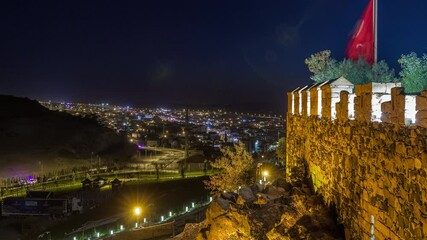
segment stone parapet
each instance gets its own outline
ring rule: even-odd
[[[416,97],[416,112],[417,110],[416,117],[416,125],[419,126],[426,128],[427,128],[427,90],[424,90],[421,94],[421,95]]]
[[[427,90],[422,93],[418,96],[414,95],[406,95],[403,88],[400,87],[400,83],[372,83],[357,85],[351,85],[343,78],[342,78],[295,89],[293,92],[288,93],[288,109],[292,114],[307,117],[316,116],[325,120],[334,120],[339,119],[340,121],[355,120],[361,122],[381,122],[390,123],[398,125],[415,125],[423,127],[427,127]],[[346,85],[338,85],[343,82]]]
[[[318,90],[316,86],[313,86],[315,87],[309,89],[310,93],[310,110],[311,116],[319,116],[318,107]]]
[[[381,117],[381,121],[386,123],[390,123],[404,125],[405,123],[405,100],[404,89],[400,87],[395,87],[397,88],[392,88],[391,93],[391,101],[385,102],[381,105],[382,116]]]
[[[349,93],[346,91],[341,91],[340,94],[340,102],[336,103],[336,109],[337,113],[336,116],[338,121],[346,121],[348,120],[349,112],[348,106],[349,102]]]
[[[373,230],[376,239],[427,239],[427,89],[417,96],[405,94],[399,83],[372,83],[355,86],[355,94],[353,94],[353,86],[343,78],[334,80],[295,90],[287,97],[294,100],[287,107],[295,112],[287,115],[287,171],[293,168],[307,168],[315,190],[322,195],[326,203],[336,205],[339,216],[349,233],[348,239],[371,239]]]
[[[306,163],[315,190],[322,195],[326,203],[336,205],[339,216],[349,233],[349,239],[369,239],[371,235],[371,227],[374,226],[374,232],[376,239],[427,239],[427,151],[427,128],[414,126],[408,127],[400,124],[362,121],[353,120],[345,121],[345,111],[340,104],[345,104],[347,93],[341,93],[341,102],[337,104],[337,121],[332,121],[315,117],[288,116],[287,123],[287,169],[294,167],[301,167],[301,161]],[[397,88],[393,94],[398,97],[402,92]],[[427,97],[424,93],[421,97]]]

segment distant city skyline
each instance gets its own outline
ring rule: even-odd
[[[314,53],[329,48],[334,58],[342,60],[348,39],[368,0],[358,1],[325,0],[285,1],[221,1],[128,1],[124,2],[114,1],[7,1],[1,3],[0,25],[3,36],[0,41],[0,93],[46,100],[93,103],[108,102],[119,105],[144,106],[228,106],[233,110],[285,114],[285,93],[299,86],[311,83],[304,59]],[[427,1],[415,0],[409,4],[399,1],[379,1],[379,60],[385,59],[394,69],[398,67],[397,58],[412,51],[420,55],[427,52],[427,33],[424,29],[427,24],[425,13]]]

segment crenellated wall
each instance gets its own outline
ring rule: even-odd
[[[340,218],[352,239],[369,239],[374,235],[376,239],[427,239],[427,90],[418,96],[409,96],[404,94],[404,89],[397,85],[387,85],[375,83],[355,86],[353,95],[352,88],[339,92],[339,101],[335,103],[335,119],[332,108],[334,87],[328,87],[329,83],[322,86],[307,87],[310,98],[310,116],[289,112],[287,116],[287,169],[300,166],[302,161],[307,165],[315,190],[322,194],[326,202],[336,206]],[[292,100],[294,92],[288,94],[288,108],[293,105]],[[302,94],[300,106],[307,106],[303,103],[309,98]],[[320,94],[322,98],[319,110],[315,106]],[[354,109],[354,121],[351,116],[351,109]]]

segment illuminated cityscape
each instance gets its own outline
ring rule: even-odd
[[[59,103],[47,102],[42,102],[42,104],[51,110],[65,111],[74,115],[86,117],[94,117],[103,125],[113,129],[118,133],[126,134],[131,141],[153,147],[184,148],[185,109],[143,108],[134,108],[127,106],[123,107],[106,104]],[[284,119],[279,115],[252,114],[232,112],[220,109],[218,110],[189,110],[189,129],[191,137],[191,146],[195,148],[199,147],[208,146],[219,148],[224,145],[235,143],[239,141],[243,141],[247,144],[247,149],[253,153],[266,154],[274,150],[279,138],[285,136],[284,123]]]
[[[182,1],[101,0],[45,1],[11,0],[0,3],[0,215],[0,240],[351,240],[427,239],[427,30],[427,1],[332,0],[324,1],[276,1],[248,0]]]

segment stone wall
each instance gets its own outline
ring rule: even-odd
[[[416,97],[417,106],[416,123],[410,126],[405,126],[403,115],[405,99],[401,88],[394,88],[391,93],[391,101],[382,103],[381,108],[382,113],[381,122],[375,122],[371,121],[369,106],[372,94],[367,93],[364,89],[356,86],[355,110],[356,120],[348,120],[348,93],[344,92],[340,94],[341,101],[336,104],[337,118],[334,122],[327,118],[320,118],[315,114],[309,117],[288,113],[287,119],[287,169],[294,167],[299,167],[301,160],[306,164],[314,187],[323,197],[326,203],[335,205],[340,218],[347,230],[351,239],[369,239],[374,234],[376,239],[427,239],[427,111],[427,91]],[[322,105],[330,102],[322,101]]]

